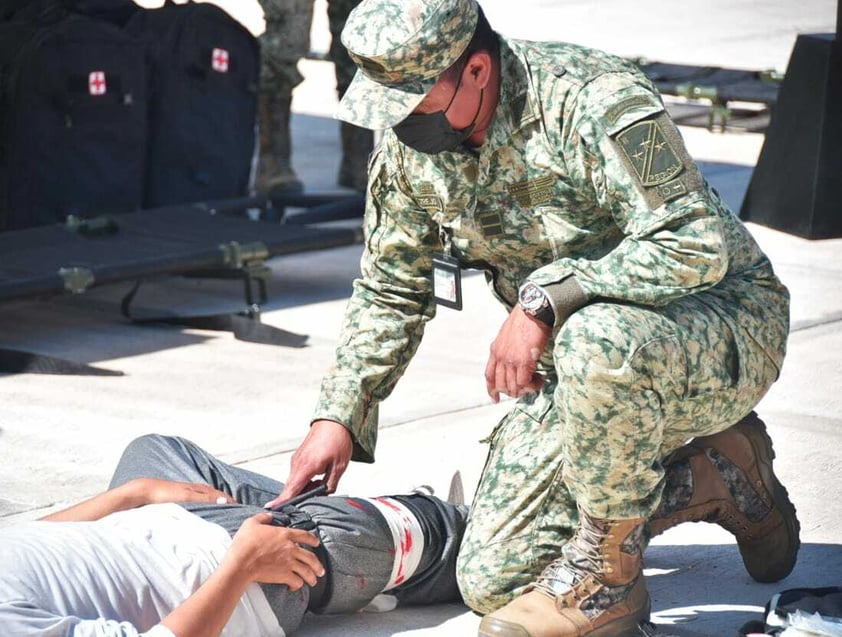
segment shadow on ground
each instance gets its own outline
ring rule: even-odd
[[[652,600],[655,620],[660,623],[675,623],[700,634],[715,637],[736,636],[738,629],[748,621],[761,618],[763,607],[775,593],[791,588],[833,586],[842,583],[842,547],[836,544],[807,543],[802,545],[795,568],[787,578],[776,583],[762,584],[755,581],[745,572],[736,544],[712,545],[658,545],[649,547],[645,557],[648,586]],[[734,629],[724,634],[721,627],[727,625]]]

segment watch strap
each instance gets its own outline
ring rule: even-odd
[[[562,324],[577,310],[587,304],[589,299],[574,275],[571,275],[561,281],[556,283],[542,285],[541,287],[546,293],[554,315],[554,327]]]

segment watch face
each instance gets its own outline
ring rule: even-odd
[[[527,310],[532,310],[534,311],[540,308],[545,302],[545,295],[542,289],[536,285],[531,283],[526,283],[521,289],[519,295],[520,304]]]

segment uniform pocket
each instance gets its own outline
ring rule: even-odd
[[[589,258],[597,258],[622,239],[620,232],[610,215],[597,212],[586,202],[581,202],[581,207],[575,210],[551,205],[535,206],[535,213],[539,217],[546,242],[550,245],[554,259],[570,256],[574,254]],[[573,199],[570,207],[578,205]],[[611,238],[616,234],[616,240]]]

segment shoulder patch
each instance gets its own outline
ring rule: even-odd
[[[683,164],[669,142],[661,128],[657,119],[643,121],[632,125],[620,132],[616,137],[620,148],[633,168],[639,180],[644,187],[653,187],[667,182],[679,174],[683,168]]]
[[[666,113],[661,112],[656,116],[637,121],[626,126],[612,136],[612,140],[624,165],[637,184],[648,204],[654,209],[687,193],[699,190],[702,186],[703,181],[698,169],[686,150],[675,125]]]

